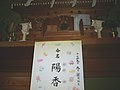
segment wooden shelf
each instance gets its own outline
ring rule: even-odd
[[[102,44],[102,45],[106,44],[110,45],[110,44],[114,45],[112,44],[120,44],[120,39],[118,38],[115,39],[111,38],[107,39],[109,38],[105,39],[107,38],[96,39],[90,38],[92,39],[65,39],[68,40],[82,40],[83,45],[98,45]],[[20,42],[22,41],[7,42],[3,41],[5,42],[0,42],[0,47],[29,47],[34,46],[35,41],[26,41]],[[42,40],[35,40],[38,41],[47,41],[47,40],[43,38]],[[50,39],[50,41],[51,41],[51,40]]]
[[[29,47],[34,45],[34,41],[25,41],[23,42],[16,41],[12,42],[0,42],[0,47]]]

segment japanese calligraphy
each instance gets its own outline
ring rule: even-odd
[[[78,56],[79,52],[78,54],[77,52],[76,61],[78,65],[80,63],[79,58],[79,54]]]
[[[57,76],[55,77],[53,78],[55,79],[53,79],[51,84],[53,84],[53,86],[57,87],[59,82],[60,84],[61,82]]]
[[[55,71],[59,72],[61,71],[61,68],[60,63],[54,63],[53,62],[51,71],[53,72],[53,70],[57,70]]]
[[[56,53],[56,58],[60,58],[59,53],[60,51],[57,47],[56,51],[57,55]]]
[[[80,68],[78,65],[76,68],[79,73]]]
[[[80,84],[80,73],[79,75],[80,70],[79,63],[80,63],[79,58],[80,60],[79,55],[79,53],[77,53],[76,57],[77,67],[76,65],[77,75],[77,82],[79,86]]]

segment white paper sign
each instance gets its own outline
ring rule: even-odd
[[[73,41],[49,41],[39,42],[35,42],[34,54],[33,63],[32,72],[31,83],[30,90],[84,90],[84,82],[83,65],[82,50],[82,46],[81,41],[75,40]]]

